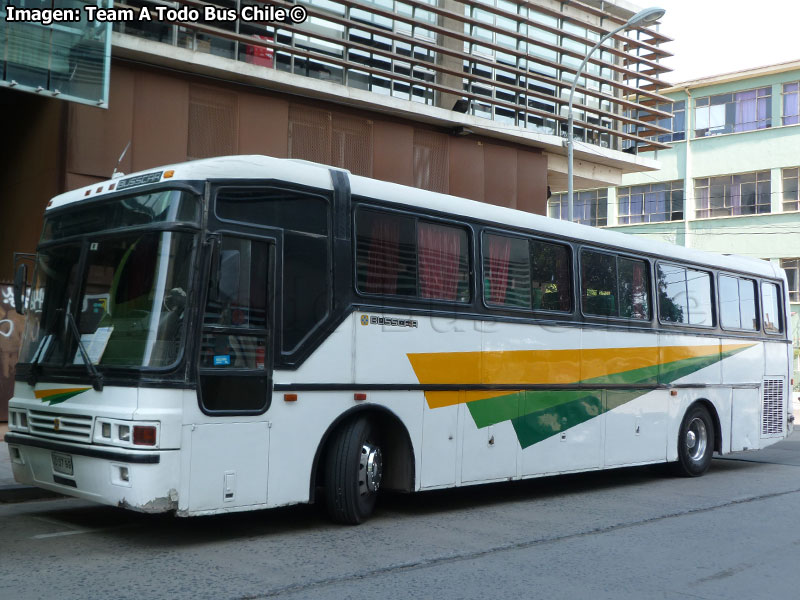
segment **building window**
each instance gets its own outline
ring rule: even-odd
[[[797,82],[783,84],[782,95],[782,125],[791,125],[800,123],[800,83]]]
[[[617,189],[618,207],[618,224],[625,224],[646,223],[679,220],[683,219],[684,202],[683,189],[684,183],[682,179],[676,181],[646,185],[625,187],[621,187]]]
[[[695,179],[696,218],[705,218],[769,213],[771,209],[771,194],[770,171],[760,171],[760,172],[708,178]]]
[[[785,270],[789,289],[790,302],[796,303],[800,302],[800,258],[789,258],[780,260],[780,267]]]
[[[602,189],[574,192],[573,199],[573,221],[579,223],[592,226],[607,226],[607,188]],[[567,194],[556,194],[548,202],[548,217],[564,220],[568,220],[568,199]]]
[[[741,92],[698,98],[695,102],[695,137],[703,137],[728,133],[735,133],[768,128],[771,124],[771,88],[765,87]]]
[[[670,120],[670,118],[659,119],[658,125],[670,129],[672,133],[658,136],[658,141],[663,142],[668,142],[683,141],[685,138],[685,130],[686,126],[685,119],[685,102],[681,101],[670,104],[663,104],[658,106],[659,110],[672,112],[673,116]]]
[[[783,189],[783,199],[782,208],[783,212],[800,210],[800,199],[798,193],[798,177],[800,174],[800,169],[796,168],[782,169]]]

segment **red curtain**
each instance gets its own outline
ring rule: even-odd
[[[396,220],[382,216],[376,216],[373,221],[367,258],[367,265],[366,292],[381,294],[398,294],[398,276],[400,265],[399,252],[400,225]]]
[[[488,301],[495,304],[504,304],[507,290],[509,274],[509,262],[511,242],[509,238],[493,236],[488,236],[488,274],[490,294]]]
[[[454,228],[419,222],[418,227],[419,279],[421,297],[449,300],[457,300],[459,266],[461,251],[461,232]]]

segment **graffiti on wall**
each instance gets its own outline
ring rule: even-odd
[[[13,289],[11,285],[0,284],[0,421],[7,421],[7,414],[8,402],[12,395],[15,370],[22,337],[24,322],[24,317],[18,314],[13,307]]]

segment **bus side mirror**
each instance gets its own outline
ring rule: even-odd
[[[27,284],[27,266],[24,262],[18,265],[16,272],[13,286],[14,302],[16,312],[21,315],[25,314],[24,298]]]

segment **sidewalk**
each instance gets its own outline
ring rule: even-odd
[[[59,495],[52,492],[31,486],[26,486],[16,483],[14,479],[7,445],[4,440],[5,435],[8,430],[7,423],[0,423],[0,503],[18,502],[46,498],[56,497]]]

